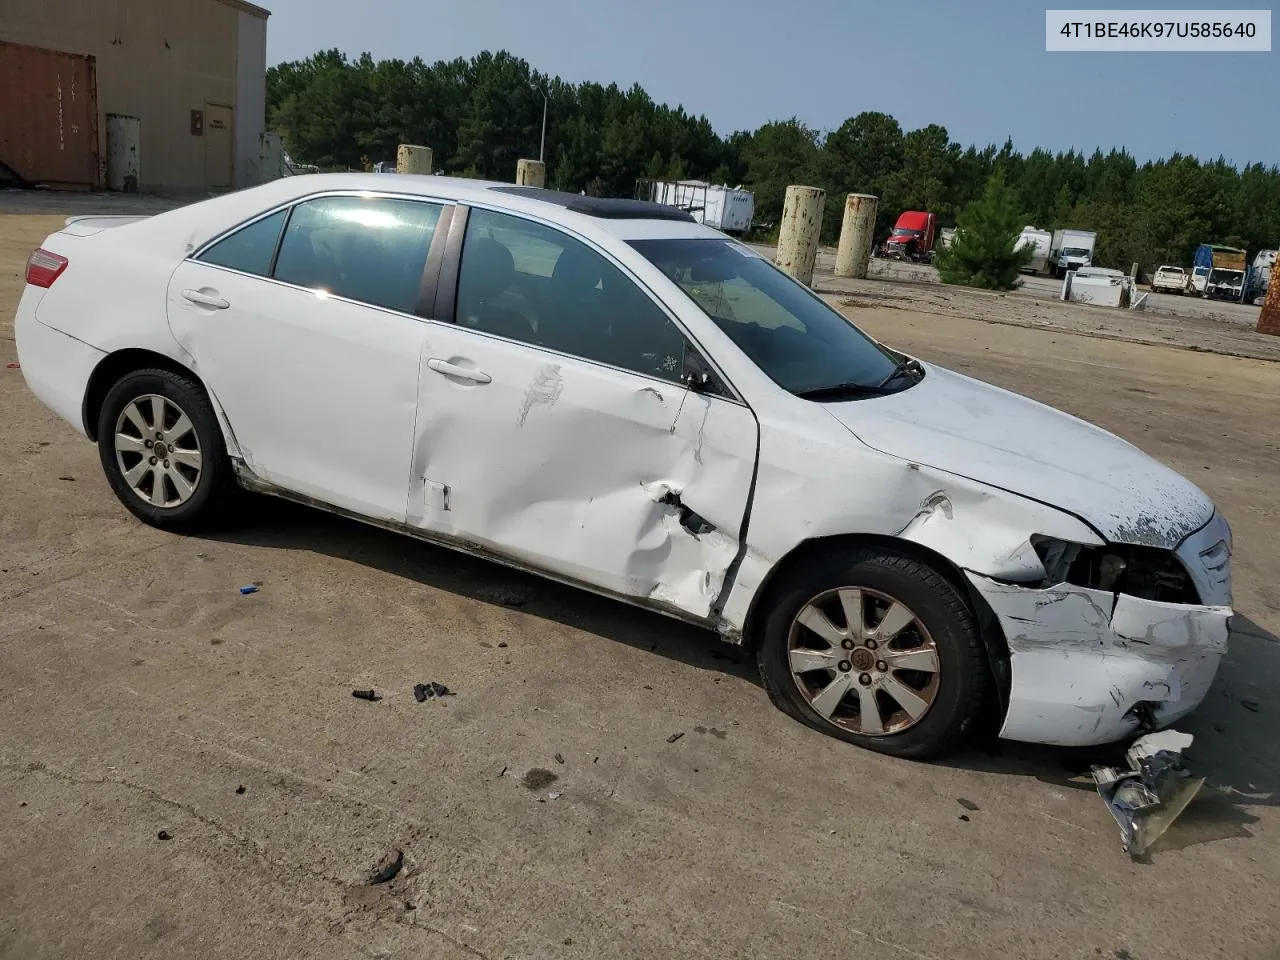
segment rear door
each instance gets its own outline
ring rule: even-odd
[[[737,552],[754,470],[757,436],[752,412],[715,379],[696,393],[684,385],[681,374],[708,367],[666,309],[610,257],[556,227],[503,213],[474,209],[453,217],[451,253],[461,246],[460,265],[447,251],[436,320],[427,332],[408,512],[410,523],[483,552],[499,553],[567,580],[652,603],[693,617],[708,618]]]
[[[428,251],[445,206],[411,199],[362,196],[329,196],[310,199],[255,221],[182,263],[172,278],[168,296],[170,327],[223,409],[247,467],[266,482],[375,519],[403,522],[417,403],[419,364],[427,324],[419,314]]]

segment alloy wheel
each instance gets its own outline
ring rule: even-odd
[[[152,506],[171,508],[183,505],[193,496],[199,484],[202,471],[202,455],[198,436],[190,417],[172,400],[156,394],[146,394],[135,398],[125,405],[117,420],[113,440],[113,446],[122,477],[134,494]]]
[[[787,655],[792,678],[811,708],[826,721],[853,733],[869,736],[896,734],[912,727],[925,716],[937,696],[941,674],[937,648],[924,625],[910,608],[892,596],[863,587],[842,587],[819,594],[801,607],[790,626]]]

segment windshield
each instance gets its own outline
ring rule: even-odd
[[[1243,273],[1240,271],[1224,269],[1213,269],[1210,275],[1210,281],[1224,283],[1235,283],[1240,281],[1243,277]]]
[[[786,391],[799,394],[845,385],[878,386],[892,376],[900,359],[878,345],[810,291],[734,240],[706,239],[633,240],[630,245],[674,281],[761,370]]]
[[[1063,250],[1064,255],[1072,257],[1089,257],[1089,252],[1087,249],[1081,248],[1068,247]]]
[[[905,237],[907,238],[921,236],[924,232],[921,230],[913,229],[902,227],[895,227],[892,233],[892,236],[897,237]]]

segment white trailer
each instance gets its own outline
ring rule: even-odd
[[[754,194],[740,187],[731,188],[726,185],[714,185],[699,180],[642,180],[637,183],[636,198],[676,207],[688,211],[699,222],[727,233],[744,233],[750,230],[754,216]]]
[[[1029,245],[1032,249],[1032,258],[1021,270],[1035,274],[1041,274],[1045,272],[1049,258],[1052,240],[1052,235],[1047,231],[1029,225],[1023,228],[1014,245],[1015,250]]]

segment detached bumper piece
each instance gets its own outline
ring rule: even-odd
[[[1193,736],[1175,731],[1167,730],[1137,738],[1125,754],[1130,769],[1095,766],[1091,770],[1099,793],[1121,830],[1122,848],[1134,859],[1141,857],[1182,813],[1203,787],[1206,779],[1193,777],[1184,762],[1182,751],[1191,746]]]

